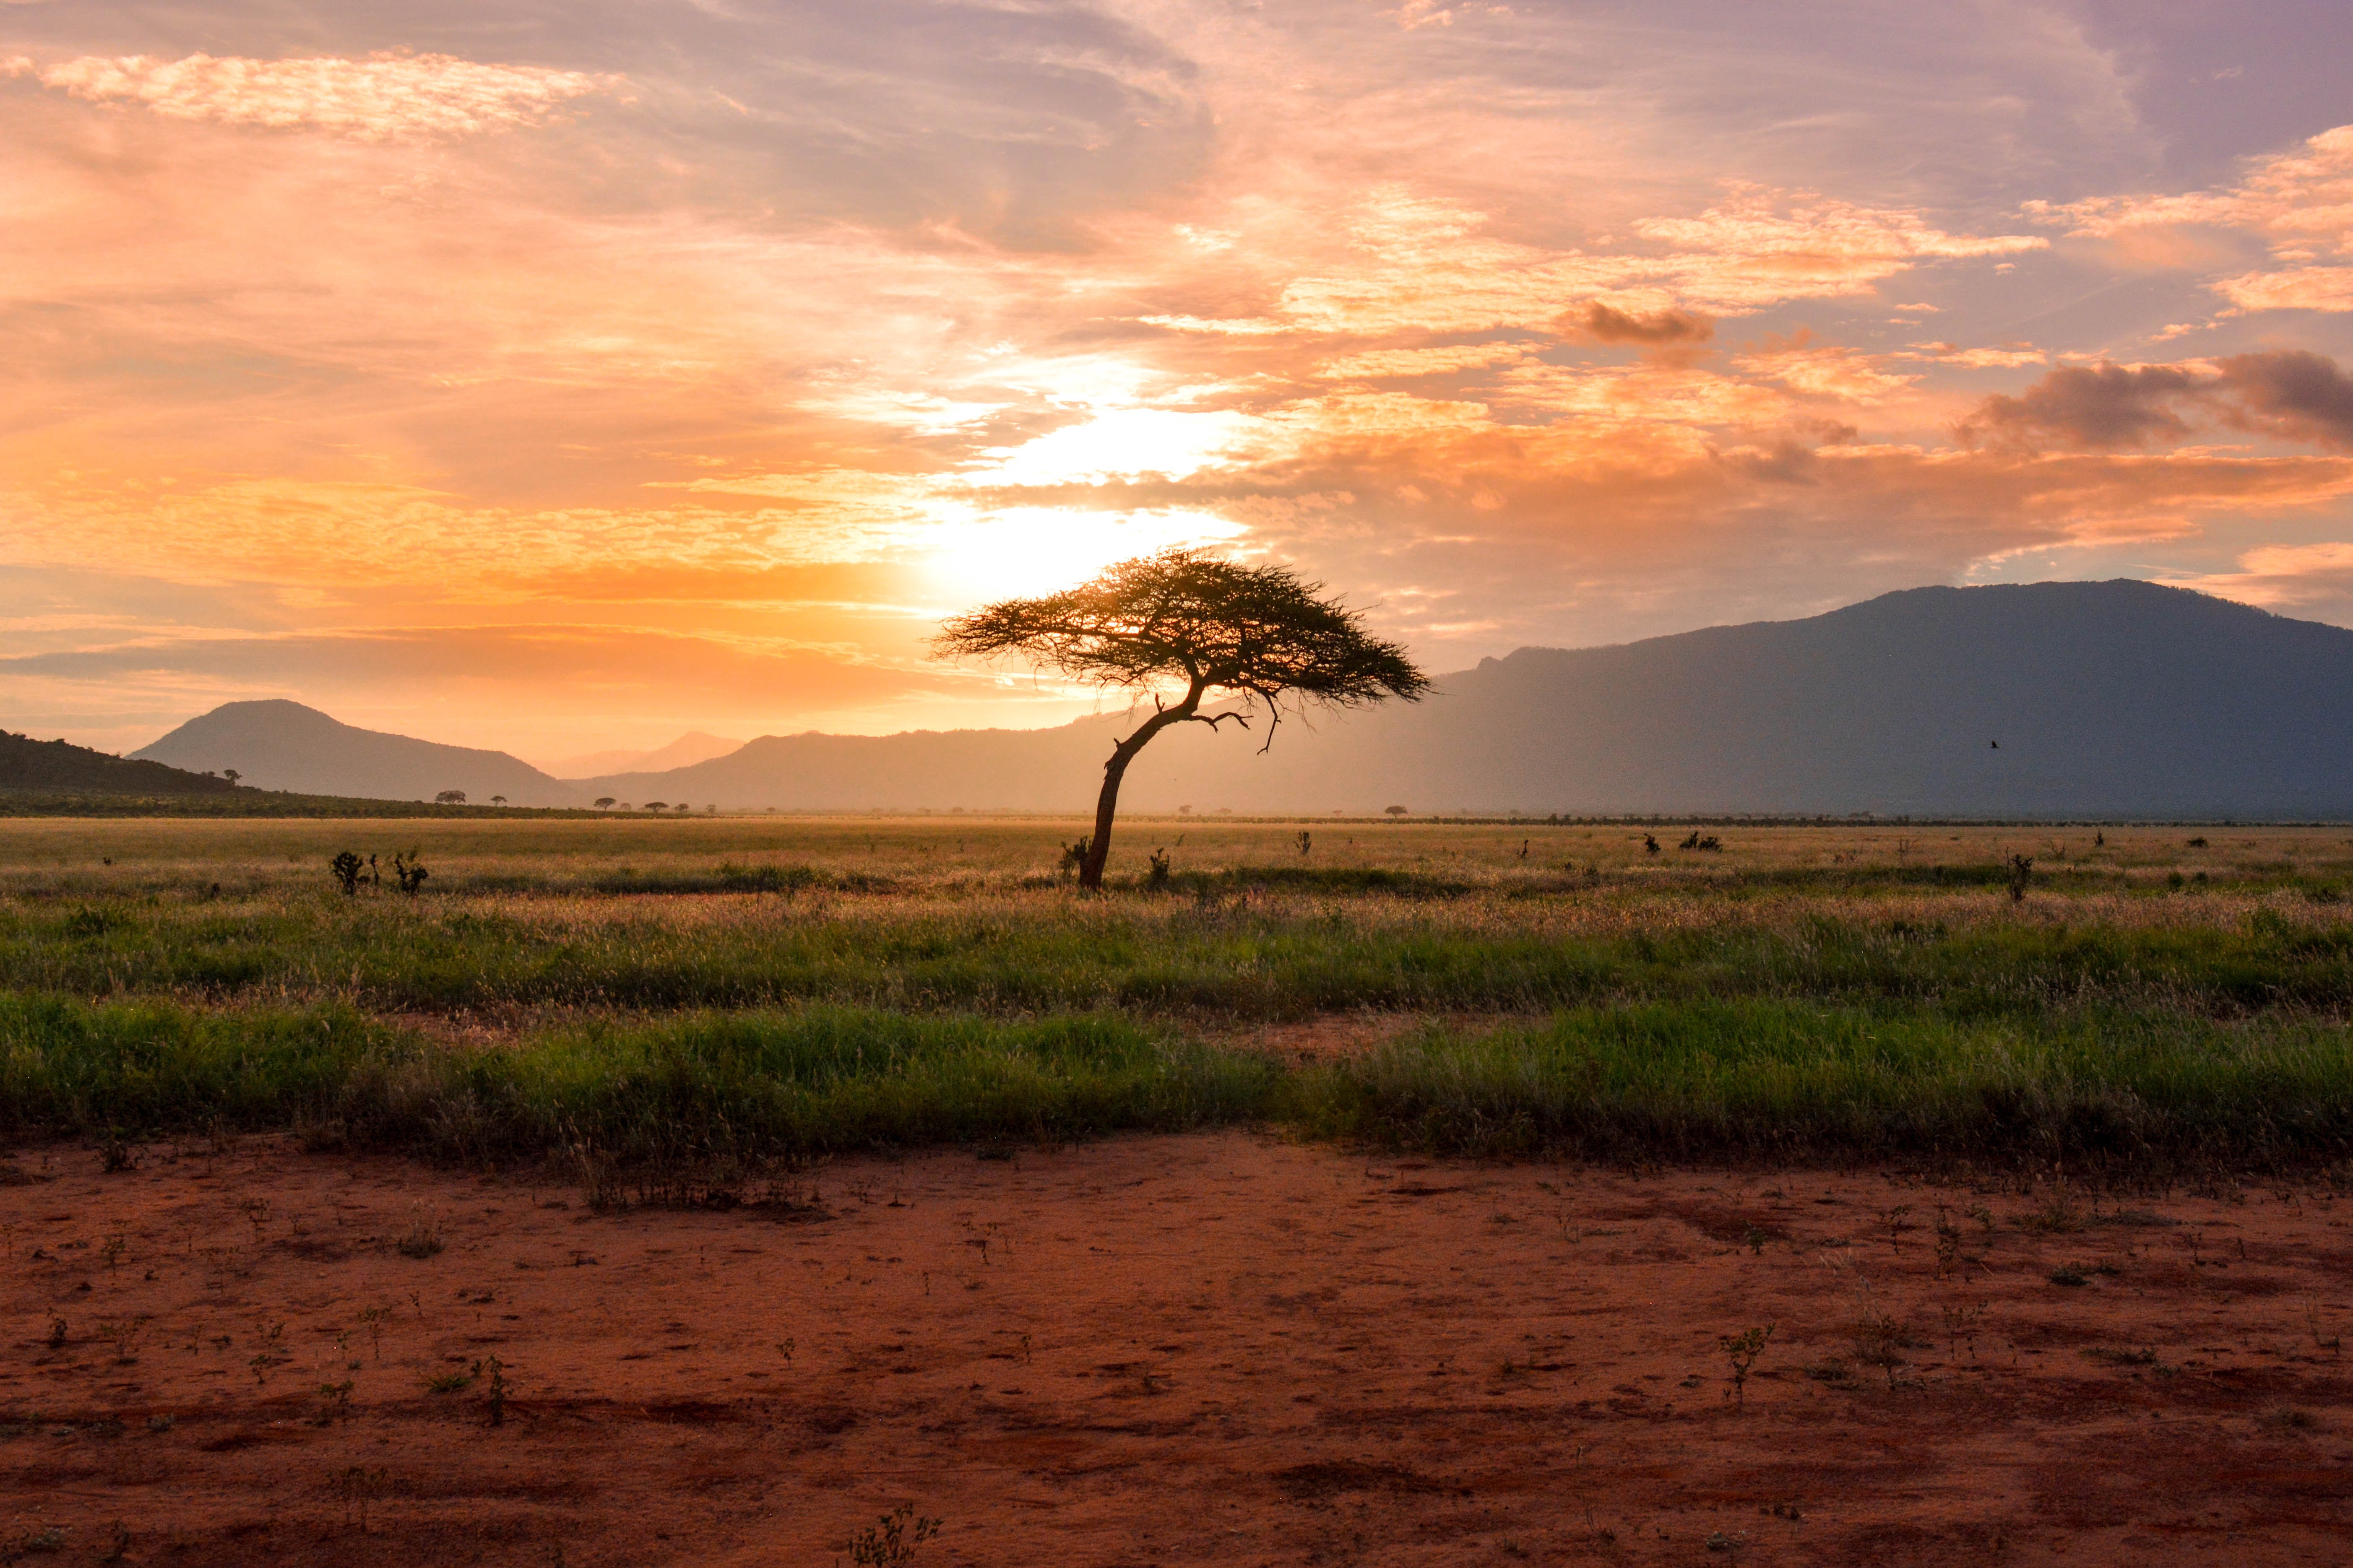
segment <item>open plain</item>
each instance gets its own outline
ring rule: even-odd
[[[2353,1289],[2344,1225],[2353,1086],[2353,834],[2332,828],[1140,821],[1126,826],[1105,895],[1076,894],[1057,862],[1075,824],[939,817],[512,822],[19,821],[0,827],[0,1111],[15,1156],[0,1167],[0,1549],[72,1561],[584,1563],[873,1562],[899,1507],[916,1563],[2307,1562],[2346,1553],[2353,1411],[2340,1359]],[[409,894],[387,873],[342,891],[326,865],[342,849],[430,870]]]

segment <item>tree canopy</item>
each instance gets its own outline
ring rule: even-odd
[[[1398,645],[1368,634],[1360,616],[1282,565],[1243,566],[1187,549],[1119,563],[1080,587],[1040,597],[1000,601],[944,623],[933,646],[941,657],[987,659],[1019,657],[1037,668],[1103,687],[1153,694],[1154,716],[1117,744],[1106,766],[1095,827],[1080,868],[1082,886],[1100,887],[1122,777],[1130,760],[1158,731],[1175,722],[1236,723],[1244,729],[1262,706],[1271,742],[1285,707],[1347,708],[1395,698],[1417,701],[1431,684]],[[1243,704],[1204,712],[1203,704],[1223,694]],[[1180,685],[1184,692],[1171,703],[1165,693]]]

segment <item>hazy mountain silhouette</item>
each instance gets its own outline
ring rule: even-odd
[[[320,711],[283,699],[227,703],[187,722],[130,755],[195,772],[237,769],[248,786],[312,795],[429,801],[443,790],[463,790],[474,805],[502,795],[514,805],[556,806],[586,804],[581,788],[555,779],[502,752],[452,746],[348,726]]]
[[[700,731],[691,731],[653,751],[607,751],[583,754],[543,763],[543,771],[562,781],[630,772],[659,772],[681,767],[728,754],[745,744],[742,740],[721,737]]]
[[[1130,769],[1123,804],[1144,810],[1367,811],[1399,803],[1418,812],[1711,813],[2353,816],[2353,633],[2154,584],[2123,581],[1907,590],[1809,619],[1727,626],[1580,651],[1529,648],[1447,677],[1429,700],[1284,726],[1264,755],[1252,739],[1187,725],[1164,734]],[[593,781],[598,793],[791,808],[1089,806],[1119,717],[1050,731],[766,737],[723,759],[664,773]]]
[[[2353,817],[2353,631],[2280,616],[2188,591],[2125,581],[1906,590],[1809,619],[1728,626],[1580,651],[1527,648],[1442,679],[1430,700],[1283,725],[1268,752],[1262,735],[1182,725],[1154,742],[1130,769],[1122,804],[1139,810],[1357,811],[1704,814]],[[354,731],[294,703],[230,703],[138,753],[192,768],[238,767],[265,786],[413,798],[453,787],[526,804],[570,804],[600,795],[735,807],[1051,809],[1090,808],[1113,738],[1134,721],[1113,714],[1049,730],[762,737],[724,756],[675,769],[559,782],[509,757]]]

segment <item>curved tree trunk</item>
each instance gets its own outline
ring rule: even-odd
[[[1119,791],[1127,765],[1153,737],[1166,726],[1192,717],[1203,693],[1195,689],[1176,706],[1161,710],[1129,736],[1119,742],[1105,764],[1103,784],[1100,793],[1093,832],[1080,869],[1079,885],[1083,889],[1101,889],[1111,842]]]

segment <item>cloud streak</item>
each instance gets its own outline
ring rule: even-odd
[[[312,128],[368,142],[451,137],[544,123],[572,100],[621,88],[618,76],[480,63],[444,55],[377,54],[364,58],[314,58],[271,60],[215,57],[200,52],[180,58],[84,56],[41,67],[21,59],[17,66],[46,86],[91,102],[136,104],[166,118],[275,129]]]

